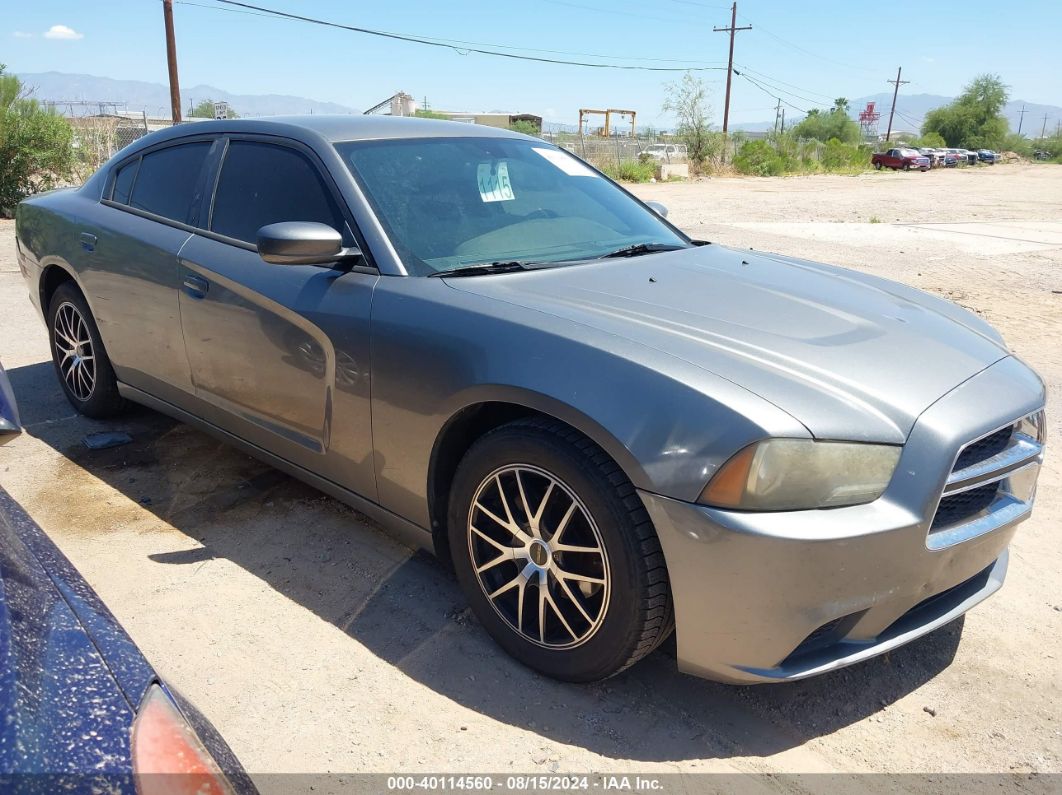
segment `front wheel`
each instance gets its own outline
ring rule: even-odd
[[[94,418],[104,418],[120,412],[125,403],[118,391],[116,378],[95,322],[84,296],[72,282],[65,282],[55,290],[48,307],[48,325],[54,368],[64,393],[69,401],[79,413]]]
[[[657,647],[673,629],[672,602],[663,554],[653,526],[629,479],[598,446],[567,426],[545,418],[512,422],[485,435],[472,446],[460,464],[452,488],[448,523],[450,548],[458,580],[477,617],[497,643],[523,664],[559,680],[583,682],[606,678],[630,666]]]

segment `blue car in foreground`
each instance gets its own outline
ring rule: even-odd
[[[164,683],[86,581],[26,512],[0,487],[0,793],[102,792],[112,793],[197,793],[203,795],[257,792],[234,755],[210,724]],[[0,366],[0,445],[19,434],[19,420],[10,384]]]

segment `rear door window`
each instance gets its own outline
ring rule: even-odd
[[[211,145],[209,140],[178,145],[148,153],[141,158],[138,174],[133,182],[129,206],[183,223],[189,223],[193,204],[197,203],[196,191],[203,165]]]
[[[317,170],[308,158],[292,148],[257,142],[236,140],[231,142],[221,170],[211,215],[210,231],[254,245],[260,227],[273,223],[291,221],[309,221],[322,223],[343,234],[346,226],[341,212]]]

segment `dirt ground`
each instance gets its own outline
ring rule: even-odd
[[[1062,459],[1052,454],[1062,440],[1062,166],[998,166],[992,168],[779,179],[716,179],[696,183],[637,186],[636,193],[668,204],[673,222],[694,235],[724,244],[785,253],[862,269],[949,297],[997,324],[1014,350],[1041,373],[1051,391],[1049,451],[1034,516],[1016,535],[1007,584],[1000,593],[959,621],[888,656],[815,679],[785,686],[731,688],[678,674],[666,648],[615,679],[590,686],[562,685],[527,671],[498,650],[469,616],[453,579],[429,556],[410,553],[349,508],[195,431],[144,409],[106,425],[77,417],[63,398],[50,368],[45,329],[30,307],[15,261],[12,222],[0,222],[0,357],[14,384],[28,432],[0,451],[0,483],[33,515],[86,576],[161,673],[207,715],[266,790],[275,772],[862,772],[1062,772]],[[91,453],[79,443],[86,432],[106,428],[129,431],[133,445]]]

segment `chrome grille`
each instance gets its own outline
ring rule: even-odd
[[[1044,440],[1044,414],[1041,410],[975,439],[963,446],[958,454],[938,503],[930,529],[927,544],[931,549],[940,549],[983,534],[1024,517],[1031,508]]]
[[[1010,441],[1017,425],[1009,425],[967,445],[959,455],[953,470],[960,470],[989,458],[1003,451]]]

